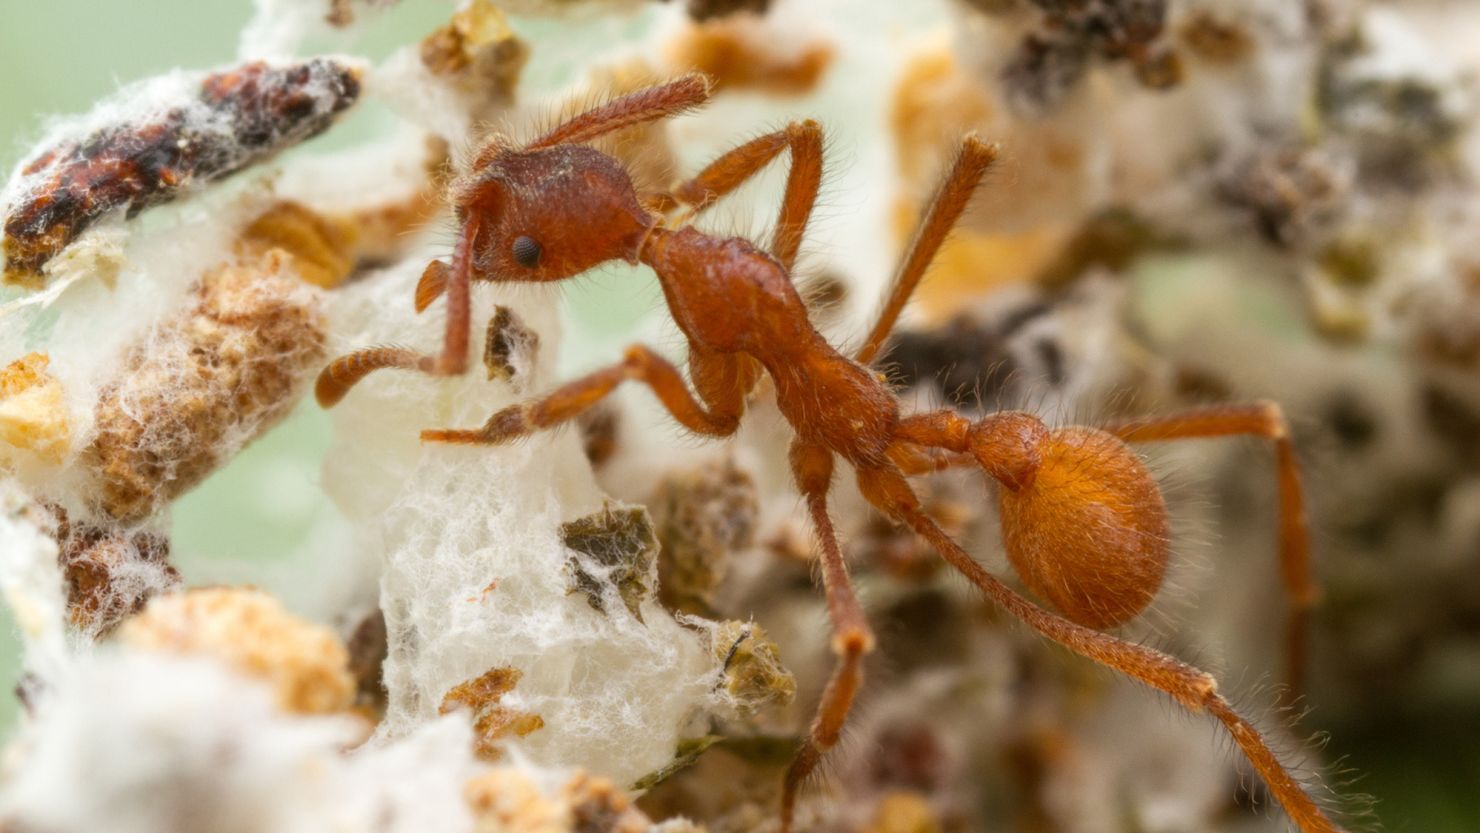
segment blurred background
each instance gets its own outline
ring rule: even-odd
[[[1392,397],[1435,396],[1427,386],[1414,394],[1404,352],[1377,341],[1341,345],[1333,353],[1292,294],[1265,288],[1231,289],[1218,276],[1223,267],[1175,255],[1143,264],[1131,276],[1150,330],[1162,333],[1197,327],[1198,314],[1223,316],[1226,329],[1253,328],[1268,344],[1287,345],[1295,370],[1260,369],[1240,389],[1279,397],[1292,388],[1323,388],[1293,410],[1310,471],[1308,487],[1316,504],[1318,550],[1360,552],[1355,565],[1336,556],[1330,563],[1361,578],[1350,592],[1333,594],[1344,625],[1326,628],[1323,645],[1356,638],[1392,642],[1382,657],[1413,656],[1413,664],[1354,663],[1358,671],[1328,675],[1329,687],[1315,686],[1305,727],[1330,732],[1329,756],[1353,774],[1355,791],[1372,793],[1381,827],[1397,832],[1480,830],[1480,623],[1467,605],[1428,604],[1457,573],[1474,573],[1480,558],[1452,521],[1476,501],[1455,498],[1456,469],[1473,464],[1466,452],[1448,454],[1443,465],[1404,464],[1403,455],[1432,456],[1433,446],[1414,452],[1401,441],[1386,445],[1383,420],[1391,415],[1383,380],[1395,380]],[[50,114],[80,113],[124,83],[179,67],[204,68],[230,60],[252,8],[247,1],[135,0],[125,3],[0,1],[0,158],[7,172],[26,152]],[[329,442],[328,418],[307,402],[284,424],[174,506],[172,549],[191,583],[261,574],[263,561],[288,560],[336,534],[319,481],[318,462]],[[580,334],[582,353],[623,344],[636,323],[652,315],[655,295],[621,291],[601,281],[584,283],[569,295],[570,330]],[[534,46],[533,87],[547,89],[563,80],[560,58],[541,58],[547,42],[561,55],[643,28],[644,16],[567,24],[516,19],[514,28]],[[407,0],[378,20],[356,50],[377,59],[446,21],[449,5],[431,0]],[[1448,571],[1427,570],[1428,581],[1402,584],[1404,553],[1425,549],[1440,529],[1448,529]],[[1456,449],[1480,444],[1480,425],[1466,406],[1446,410]],[[1480,4],[1404,3],[1432,23],[1451,15],[1477,19]],[[16,684],[16,645],[7,619],[0,654],[0,683],[7,691]],[[1215,502],[1269,482],[1262,451],[1252,479],[1219,484]],[[918,2],[920,28],[951,18],[947,2]],[[1366,379],[1346,387],[1319,384],[1299,373],[1322,374],[1328,365],[1334,376]],[[1269,508],[1255,500],[1223,512],[1231,522]],[[0,724],[11,725],[18,707],[13,697],[0,697]],[[1337,690],[1365,685],[1386,695],[1346,697]],[[1405,587],[1403,604],[1395,604],[1377,590]],[[1439,611],[1408,629],[1391,622]],[[1279,361],[1283,347],[1250,358],[1262,362]],[[1435,664],[1418,660],[1435,652],[1444,654]],[[1367,616],[1367,628],[1348,626],[1359,616]],[[354,135],[336,133],[329,141],[352,141]],[[1228,455],[1250,458],[1249,446]],[[1408,686],[1393,680],[1411,674]]]

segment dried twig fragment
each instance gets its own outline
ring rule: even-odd
[[[637,780],[630,788],[634,791],[646,791],[695,764],[701,755],[717,742],[724,740],[722,735],[707,735],[699,737],[681,740],[673,758],[669,763]]]
[[[591,607],[605,613],[605,592],[608,586],[613,587],[630,613],[641,622],[640,604],[652,594],[650,583],[659,544],[651,520],[645,508],[607,505],[600,511],[562,525],[561,534],[566,547],[591,560],[572,555],[567,564],[571,577],[569,592],[584,593]]]
[[[668,474],[648,504],[660,545],[658,564],[660,601],[670,609],[699,614],[708,614],[715,590],[725,574],[730,553],[750,547],[753,541],[759,506],[755,481],[729,458],[697,468]]]
[[[289,614],[274,597],[253,588],[207,588],[156,596],[141,613],[123,624],[117,636],[121,642],[134,648],[217,657],[239,673],[266,681],[273,688],[279,705],[287,711],[303,714],[322,714],[343,711],[352,705],[356,684],[348,669],[348,652],[334,633],[326,628]]]
[[[45,353],[33,352],[0,369],[0,467],[4,466],[18,453],[26,453],[46,463],[59,463],[70,445],[70,434],[60,382],[48,373],[49,356]]]
[[[511,733],[522,737],[544,727],[544,719],[539,715],[521,711],[502,705],[501,699],[516,686],[522,675],[520,669],[503,666],[490,669],[482,675],[453,687],[444,697],[439,709],[440,713],[447,714],[459,708],[469,708],[473,714],[473,724],[476,735],[475,752],[486,760],[497,760],[502,754],[497,742]]]
[[[96,409],[96,435],[84,452],[84,459],[97,475],[99,508],[117,520],[132,521],[147,517],[200,482],[244,444],[258,436],[291,409],[302,380],[322,359],[325,323],[314,298],[284,266],[281,255],[271,254],[252,264],[222,267],[199,284],[192,307],[130,350],[119,377],[104,387]]]
[[[20,169],[15,200],[4,209],[5,282],[39,286],[42,267],[102,215],[125,206],[130,217],[146,208],[172,200],[193,185],[223,178],[325,130],[337,114],[353,104],[360,92],[360,70],[331,59],[319,58],[280,66],[257,61],[203,77],[192,99],[133,121],[124,121],[48,148]]]
[[[94,637],[106,635],[125,618],[141,610],[152,596],[179,583],[179,574],[169,561],[169,542],[164,536],[144,530],[134,531],[110,529],[73,520],[59,507],[51,507],[57,518],[58,559],[66,585],[68,616],[73,625]]]

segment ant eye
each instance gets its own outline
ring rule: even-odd
[[[542,250],[542,245],[531,237],[521,235],[514,240],[512,248],[512,256],[522,267],[533,269],[538,265]]]

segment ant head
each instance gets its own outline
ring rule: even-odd
[[[638,247],[654,221],[640,205],[628,175],[613,158],[582,145],[559,145],[535,150],[507,150],[491,158],[454,196],[457,211],[464,222],[477,214],[478,230],[470,251],[474,274],[496,281],[553,281],[571,277],[609,260],[619,258],[634,260]]]
[[[519,150],[495,140],[479,153],[468,181],[456,188],[452,199],[464,226],[464,244],[471,243],[472,272],[492,280],[549,281],[571,277],[610,259],[622,258],[635,262],[643,239],[656,221],[640,205],[629,177],[616,160],[582,144],[625,127],[671,117],[700,105],[710,96],[710,84],[704,76],[692,73],[665,84],[635,91],[568,119]]]

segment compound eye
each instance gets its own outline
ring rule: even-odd
[[[531,237],[521,235],[514,240],[512,248],[512,256],[517,263],[526,268],[532,269],[538,266],[542,250],[542,245]]]

